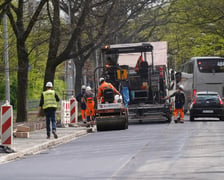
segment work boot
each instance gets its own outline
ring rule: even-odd
[[[91,121],[91,127],[94,127],[94,123],[95,122]]]
[[[48,134],[47,139],[50,139],[50,136]]]
[[[55,139],[59,138],[58,137],[55,130],[52,131],[52,132],[54,136]]]
[[[184,121],[182,120],[180,120],[179,123],[184,123]]]
[[[178,123],[178,120],[176,119],[173,121],[176,123]]]

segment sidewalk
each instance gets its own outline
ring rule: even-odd
[[[39,152],[53,146],[66,143],[80,136],[86,135],[87,133],[92,132],[94,128],[88,128],[80,126],[76,125],[78,126],[72,127],[58,127],[57,130],[58,139],[54,139],[53,135],[51,135],[51,139],[46,139],[46,129],[37,130],[35,131],[31,131],[30,134],[29,138],[13,138],[13,145],[10,147],[16,152],[12,153],[0,153],[0,164],[18,158],[20,158],[27,155],[31,155]]]

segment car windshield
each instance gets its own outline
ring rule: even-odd
[[[214,102],[218,101],[217,102],[219,101],[218,96],[213,94],[212,96],[212,94],[208,94],[204,95],[205,94],[201,95],[203,94],[197,96],[197,100],[198,102],[209,101],[216,101]]]

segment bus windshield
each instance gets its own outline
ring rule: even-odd
[[[224,59],[198,59],[197,62],[198,68],[201,73],[223,73],[224,71]]]

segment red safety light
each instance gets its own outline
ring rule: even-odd
[[[160,77],[163,77],[163,68],[161,66],[159,69],[160,73]]]
[[[195,88],[193,91],[193,97],[194,97],[197,91]]]
[[[220,105],[223,105],[223,102],[220,96],[218,96]]]
[[[201,62],[199,60],[198,65],[201,65]]]
[[[109,46],[107,45],[104,46],[105,49],[109,49]]]

